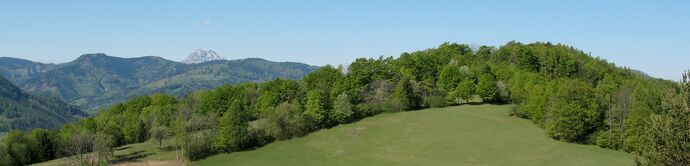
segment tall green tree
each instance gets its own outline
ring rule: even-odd
[[[248,116],[247,112],[243,107],[243,102],[239,100],[234,100],[229,109],[223,115],[220,120],[218,137],[216,141],[215,146],[221,150],[227,152],[232,152],[240,150],[247,147],[249,141],[248,132]]]
[[[482,74],[484,75],[480,76],[476,87],[476,94],[480,96],[484,102],[492,102],[496,100],[497,96],[497,88],[495,79],[492,75],[486,74]]]
[[[319,127],[323,126],[328,123],[329,119],[329,114],[327,106],[328,102],[326,96],[322,90],[315,89],[308,92],[307,95],[305,109],[304,114],[308,121],[312,122],[315,126],[315,127]]]
[[[556,139],[572,142],[586,142],[588,136],[594,132],[601,124],[600,119],[601,114],[598,109],[598,104],[593,89],[588,85],[578,81],[565,80],[561,80],[560,86],[554,97],[554,101],[550,107],[546,128],[550,136]]]
[[[440,73],[438,83],[437,81],[438,87],[439,87],[447,91],[454,91],[457,86],[463,79],[463,73],[461,73],[460,68],[456,62],[453,63],[451,60],[451,63],[443,67]]]
[[[679,86],[680,94],[671,93],[666,95],[663,105],[664,114],[658,115],[652,115],[651,122],[648,132],[645,147],[642,153],[647,161],[645,164],[650,165],[687,165],[690,161],[690,77],[690,72],[685,72]]]

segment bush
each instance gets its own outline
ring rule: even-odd
[[[436,108],[445,107],[446,105],[446,99],[441,95],[431,95],[433,96],[423,97],[423,99],[424,105],[431,108]]]
[[[213,147],[213,142],[215,139],[215,135],[214,131],[210,130],[202,130],[189,134],[189,138],[187,143],[185,147],[186,151],[185,155],[191,160],[195,160],[202,159],[211,155],[215,154],[216,152]]]
[[[260,119],[250,122],[249,121],[248,138],[248,147],[257,147],[262,146],[271,142],[274,140],[270,132],[270,127],[266,119]]]
[[[303,117],[302,116],[302,109],[299,104],[289,103],[285,102],[280,104],[272,110],[268,112],[266,116],[265,116],[268,121],[270,128],[270,132],[273,137],[279,140],[289,139],[296,136],[303,136],[306,132],[306,125]]]

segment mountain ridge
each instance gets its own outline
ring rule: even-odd
[[[141,95],[148,95],[152,93],[165,93],[180,96],[193,91],[212,88],[227,83],[250,82],[258,82],[270,80],[277,78],[298,79],[319,67],[295,62],[275,62],[259,58],[248,58],[233,60],[218,60],[189,64],[178,62],[155,56],[150,56],[126,58],[112,56],[102,53],[94,53],[92,54],[84,54],[70,62],[55,64],[48,64],[15,58],[0,58],[0,64],[10,64],[0,66],[0,76],[6,77],[16,85],[29,92],[50,96],[55,96],[70,103],[81,107],[87,110],[94,110],[102,106],[106,106],[131,97]]]

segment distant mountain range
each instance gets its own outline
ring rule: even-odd
[[[101,53],[83,55],[71,62],[59,64],[46,64],[15,58],[0,57],[0,76],[6,77],[21,88],[32,93],[56,97],[86,110],[92,110],[118,102],[123,101],[134,96],[156,93],[165,93],[175,95],[183,95],[189,92],[204,89],[209,89],[227,83],[250,82],[259,82],[277,78],[298,79],[318,68],[307,64],[288,62],[274,62],[256,58],[252,58],[236,60],[224,60],[213,51],[200,49],[191,54],[186,63],[176,62],[153,56],[134,58],[122,58],[109,56]]]
[[[56,98],[34,95],[25,92],[11,83],[10,81],[0,76],[0,132],[6,131],[10,129],[48,128],[53,128],[87,115],[75,106],[72,106]]]

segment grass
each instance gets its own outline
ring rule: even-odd
[[[7,132],[0,132],[0,143],[2,141],[7,134]]]
[[[114,152],[115,157],[113,161],[110,161],[110,164],[119,165],[184,165],[187,163],[184,161],[176,161],[176,155],[175,150],[171,147],[166,145],[170,143],[166,142],[163,143],[163,148],[159,149],[157,143],[152,142],[147,142],[127,145],[117,148]],[[74,165],[74,161],[69,158],[62,158],[58,159],[36,164],[34,165],[41,166],[53,166]]]
[[[628,153],[599,148],[595,146],[566,143],[553,140],[547,137],[544,131],[527,120],[512,117],[508,115],[512,105],[471,105],[400,113],[384,114],[368,118],[352,124],[341,125],[331,129],[322,130],[301,138],[276,142],[255,150],[213,156],[203,160],[192,162],[191,165],[604,165],[608,166],[633,164],[633,156]]]

